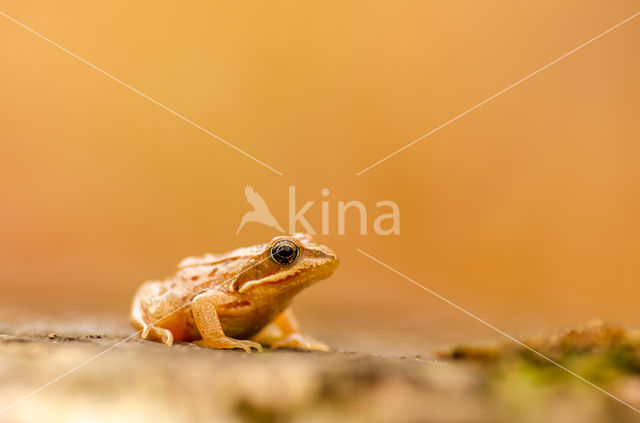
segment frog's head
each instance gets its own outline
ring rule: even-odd
[[[240,274],[233,284],[233,289],[241,294],[255,296],[281,296],[290,297],[296,294],[301,290],[315,282],[329,277],[338,266],[338,256],[327,247],[314,243],[310,235],[297,233],[292,236],[281,236],[273,238],[269,243],[263,245],[252,264]]]

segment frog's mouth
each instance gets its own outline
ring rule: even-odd
[[[242,294],[257,286],[265,286],[270,285],[283,284],[295,279],[302,272],[296,272],[289,275],[276,275],[256,280],[248,281],[241,285],[237,291]]]
[[[293,267],[287,271],[278,273],[262,278],[254,280],[250,280],[243,283],[240,280],[235,282],[239,285],[236,292],[243,294],[256,287],[275,285],[280,285],[284,288],[290,285],[291,289],[297,287],[301,289],[313,283],[326,278],[330,276],[337,266],[337,261],[335,266],[315,266],[303,268],[299,267]]]

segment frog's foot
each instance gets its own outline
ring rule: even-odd
[[[330,350],[329,346],[321,342],[307,336],[305,336],[300,333],[293,333],[281,339],[274,342],[270,345],[272,349],[283,348],[290,348],[306,350],[328,351]]]
[[[256,342],[248,340],[240,340],[228,337],[214,338],[216,339],[201,340],[193,341],[198,346],[216,349],[233,349],[237,348],[242,349],[248,353],[252,352],[251,348],[255,348],[257,351],[262,352],[263,350],[262,345]]]
[[[148,336],[151,339],[160,341],[170,347],[173,343],[173,334],[170,330],[163,328],[157,327],[152,324],[148,324],[144,326],[141,332],[141,338],[146,339]]]

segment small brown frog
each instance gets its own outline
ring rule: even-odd
[[[148,281],[140,287],[134,297],[130,319],[134,327],[141,331],[141,337],[164,342],[170,346],[175,341],[192,341],[201,346],[220,349],[241,348],[249,353],[252,347],[262,352],[262,345],[278,348],[284,347],[328,351],[328,346],[302,334],[293,312],[289,306],[295,295],[315,282],[329,277],[338,266],[338,259],[335,253],[327,247],[313,243],[310,236],[305,234],[275,237],[268,243],[240,249],[224,254],[185,259],[179,265],[176,275],[164,281]]]

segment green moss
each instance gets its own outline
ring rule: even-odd
[[[597,322],[554,335],[530,337],[520,340],[527,346],[581,376],[595,383],[607,383],[623,375],[640,375],[640,332]],[[516,375],[525,380],[540,383],[550,383],[573,377],[567,372],[548,360],[532,351],[516,343],[510,341],[501,343],[478,346],[460,345],[448,350],[437,352],[440,357],[449,360],[475,363],[486,368],[491,377],[497,378]]]

